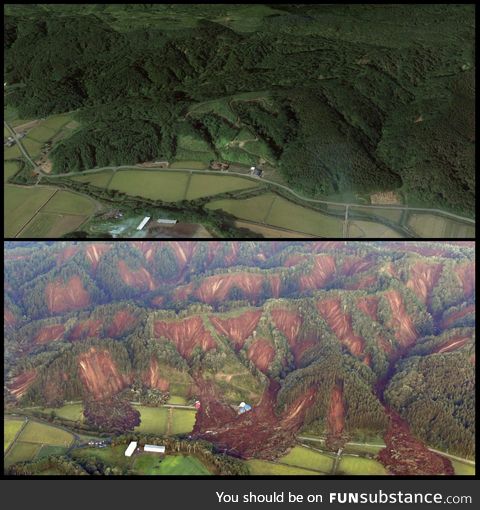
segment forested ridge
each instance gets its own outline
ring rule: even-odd
[[[67,401],[82,399],[93,403],[116,395],[155,406],[171,394],[197,399],[205,387],[221,402],[262,402],[262,394],[273,391],[275,412],[282,420],[315,388],[303,412],[302,430],[326,435],[332,450],[349,438],[384,434],[388,427],[387,408],[393,409],[409,424],[413,433],[430,445],[470,458],[474,452],[475,302],[474,243],[322,242],[64,242],[54,243],[6,242],[4,323],[5,343],[5,394],[7,407],[30,405],[60,406]]]
[[[249,164],[268,163],[278,168],[288,185],[314,196],[401,190],[421,204],[474,214],[474,106],[473,7],[466,5],[393,6],[387,5],[231,5],[102,5],[8,6],[4,19],[5,79],[10,88],[5,100],[25,118],[40,117],[73,110],[81,126],[73,134],[55,145],[51,153],[54,172],[71,172],[111,165],[123,165],[154,160],[220,160]]]

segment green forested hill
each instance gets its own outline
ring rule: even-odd
[[[231,5],[36,5],[7,5],[4,21],[5,81],[13,86],[6,100],[26,118],[75,110],[83,128],[53,148],[54,172],[74,171],[111,164],[128,164],[155,159],[218,159],[249,164],[267,161],[279,168],[288,185],[316,196],[356,192],[369,192],[399,189],[419,204],[474,214],[474,103],[473,6],[464,5]],[[240,146],[229,143],[244,132],[253,140]]]

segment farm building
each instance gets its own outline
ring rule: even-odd
[[[161,218],[157,220],[157,223],[162,224],[176,224],[177,222],[177,220],[167,219],[161,219]]]
[[[164,454],[165,452],[165,446],[151,445],[146,444],[144,447],[144,451],[147,452],[161,453]]]
[[[242,414],[252,409],[250,405],[245,403],[246,402],[241,402],[238,407],[238,414]]]
[[[125,451],[125,456],[130,458],[137,447],[137,443],[136,441],[132,441],[129,445]]]
[[[137,228],[138,231],[142,230],[151,218],[149,217],[145,217],[142,221]]]

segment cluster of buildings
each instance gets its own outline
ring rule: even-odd
[[[257,177],[262,177],[263,173],[263,171],[259,168],[255,166],[252,166],[250,169],[250,175]]]
[[[154,453],[165,454],[165,446],[161,445],[152,445],[146,444],[143,448],[144,453],[145,452],[149,452]],[[136,441],[132,441],[128,446],[125,451],[125,456],[127,457],[131,457],[136,450],[141,451],[141,449],[137,447],[138,443]]]
[[[12,136],[8,136],[4,141],[4,145],[5,145],[8,147],[10,147],[14,145],[18,139],[24,138],[23,137],[27,134],[24,132],[20,132],[22,133],[17,134],[16,138]]]

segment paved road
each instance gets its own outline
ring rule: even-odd
[[[27,160],[33,167],[35,169],[36,169],[36,165],[35,164],[24,147],[20,139],[17,138],[17,135],[11,126],[5,121],[4,120],[4,124],[7,129],[11,132],[12,136],[16,139],[16,143]]]
[[[397,205],[367,205],[352,203],[338,202],[309,198],[297,193],[287,186],[262,178],[258,178],[239,172],[225,172],[213,170],[202,170],[187,168],[177,168],[173,169],[157,168],[153,167],[148,169],[137,165],[123,165],[119,166],[109,166],[87,170],[80,172],[75,172],[51,175],[45,174],[52,178],[59,177],[67,177],[77,175],[81,175],[99,172],[106,170],[111,170],[115,171],[123,169],[136,168],[152,171],[163,172],[181,171],[202,174],[236,175],[272,185],[283,189],[300,199],[307,202],[327,205],[357,207],[372,209],[383,209],[417,211],[425,213],[433,213],[450,217],[462,221],[474,224],[476,220],[437,209],[413,207]]]

